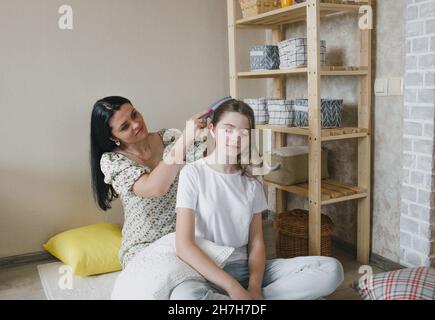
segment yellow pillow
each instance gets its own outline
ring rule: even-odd
[[[86,276],[112,272],[121,270],[121,266],[118,258],[118,254],[121,243],[121,231],[119,225],[103,223],[91,225],[63,232],[49,239],[43,246],[48,252],[60,260],[65,264],[71,266],[75,275]]]

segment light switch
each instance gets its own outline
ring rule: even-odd
[[[387,79],[382,79],[380,78],[375,80],[375,95],[378,96],[387,96],[388,84],[388,83]]]
[[[392,96],[393,95],[403,95],[403,78],[391,78],[389,79],[388,80],[388,95]]]

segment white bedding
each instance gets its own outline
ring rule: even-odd
[[[121,272],[116,281],[112,295],[112,299],[119,300],[165,300],[169,299],[172,289],[177,285],[183,281],[191,279],[203,280],[204,278],[196,271],[176,256],[175,247],[175,233],[171,233],[163,237],[139,253],[130,261],[125,269]],[[218,266],[223,267],[225,262],[234,250],[232,247],[220,246],[212,242],[202,239],[196,239],[197,244]]]

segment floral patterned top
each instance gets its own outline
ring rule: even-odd
[[[149,167],[136,163],[120,153],[114,152],[108,152],[103,154],[100,162],[101,169],[105,177],[104,180],[106,184],[111,184],[116,192],[120,197],[122,201],[124,212],[124,224],[122,230],[122,240],[119,255],[119,259],[124,269],[128,262],[142,249],[167,234],[175,231],[175,208],[178,180],[178,174],[166,194],[162,197],[146,198],[140,197],[134,194],[132,188],[135,182],[144,174],[148,174],[152,171]],[[164,144],[164,149],[163,158],[171,149],[175,142],[182,133],[177,129],[161,129],[158,132]],[[186,162],[191,162],[202,157],[205,150],[205,143],[196,141],[188,150],[186,158]]]

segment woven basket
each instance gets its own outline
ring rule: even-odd
[[[308,210],[295,209],[290,211],[279,214],[275,221],[275,227],[277,231],[276,244],[276,252],[277,258],[289,258],[301,256],[308,256]],[[321,217],[321,255],[326,256],[331,256],[331,235],[334,227],[332,220],[326,215],[322,214]]]
[[[245,18],[261,14],[279,8],[279,2],[275,0],[239,0],[242,11],[243,18]]]

